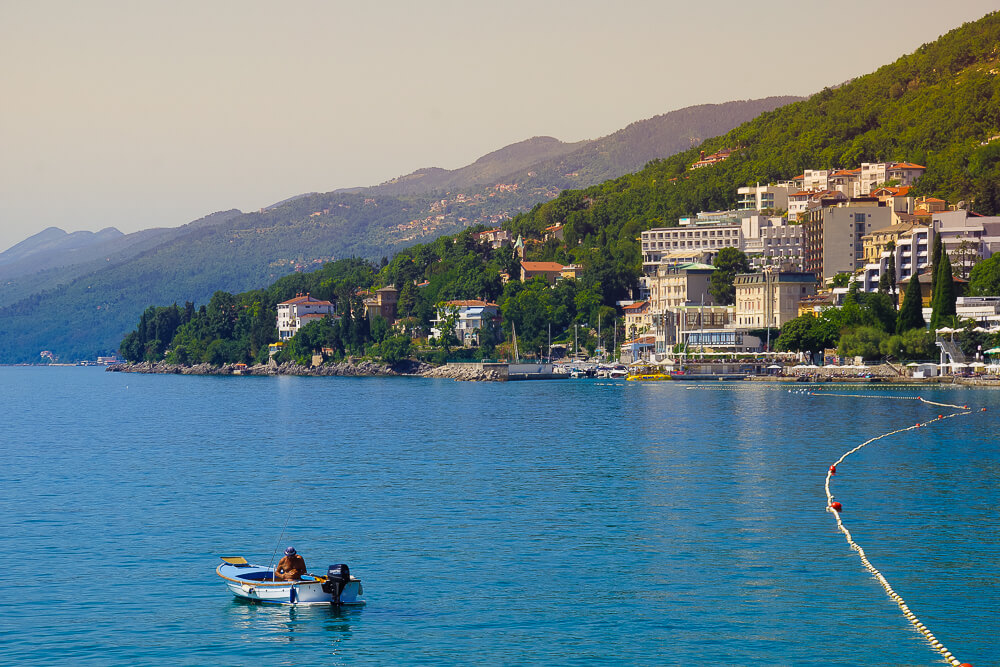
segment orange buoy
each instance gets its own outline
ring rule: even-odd
[[[838,513],[842,511],[842,504],[839,502],[835,501],[829,506]]]
[[[831,475],[836,474],[836,465],[831,465],[829,469],[829,471]]]
[[[942,419],[943,417],[943,415],[938,415],[938,419]]]
[[[969,663],[962,663],[958,666],[961,667],[974,667]]]

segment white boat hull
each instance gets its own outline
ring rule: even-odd
[[[217,567],[217,574],[224,579],[227,586],[235,597],[264,603],[298,605],[325,604],[335,603],[334,595],[323,590],[323,578],[307,574],[305,579],[297,581],[272,581],[273,570],[264,566],[254,565],[234,565],[223,563]],[[360,580],[352,576],[340,593],[340,605],[362,605],[366,603],[361,597],[363,590]]]

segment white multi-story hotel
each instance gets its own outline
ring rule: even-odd
[[[645,276],[655,276],[658,264],[679,253],[705,252],[711,262],[720,249],[727,247],[737,248],[750,256],[752,265],[761,266],[781,264],[801,266],[803,258],[804,231],[801,226],[789,224],[780,216],[745,215],[740,219],[734,211],[724,214],[700,214],[696,219],[686,218],[681,220],[681,226],[669,228],[656,228],[641,233],[641,248],[643,256],[643,271]]]

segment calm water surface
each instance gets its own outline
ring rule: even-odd
[[[503,664],[920,665],[943,664],[862,566],[824,509],[824,471],[840,454],[872,436],[947,412],[911,401],[808,396],[772,386],[656,384],[592,381],[480,384],[412,379],[242,378],[125,375],[80,368],[0,368],[3,432],[0,466],[0,552],[6,557],[6,593],[0,606],[0,660],[25,664]],[[912,609],[958,658],[980,667],[1000,664],[1000,529],[1000,451],[996,438],[1000,391],[862,387],[858,391],[875,396],[917,395],[990,409],[877,442],[844,463],[832,486],[855,538]],[[288,513],[292,513],[281,547],[294,543],[314,572],[343,561],[363,580],[369,605],[358,611],[260,606],[235,601],[213,571],[221,553],[268,563]]]

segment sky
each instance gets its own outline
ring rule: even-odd
[[[454,170],[498,148],[538,135],[574,141],[602,137],[639,120],[691,105],[779,95],[807,95],[871,71],[994,9],[993,0],[910,0],[901,11],[868,2],[627,0],[375,1],[180,0],[139,2],[119,0],[0,0],[0,251],[52,225],[70,232],[115,227],[126,233],[152,227],[175,227],[222,209],[256,210],[297,194],[376,184],[430,165]]]

